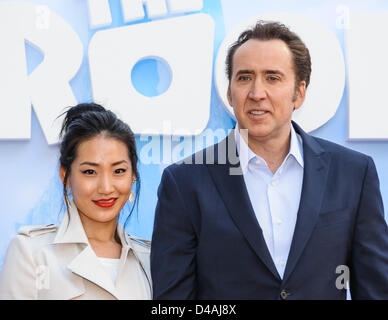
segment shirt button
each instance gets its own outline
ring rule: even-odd
[[[282,224],[282,220],[278,219],[276,222],[277,226],[278,225]]]
[[[286,300],[288,295],[290,294],[285,290],[282,290],[280,294],[280,296],[282,300]]]
[[[286,263],[283,261],[281,261],[280,264],[282,267],[285,267]]]
[[[271,181],[271,183],[270,183],[273,188],[276,184],[276,182],[275,181]]]
[[[259,164],[257,165],[261,164],[261,161],[260,160],[256,160],[256,164]]]

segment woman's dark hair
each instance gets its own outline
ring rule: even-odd
[[[99,135],[116,139],[124,143],[127,147],[132,168],[132,172],[136,175],[135,200],[125,223],[125,225],[134,208],[138,201],[140,189],[140,178],[137,166],[138,158],[136,150],[135,136],[129,126],[121,120],[111,111],[107,110],[100,105],[93,103],[83,103],[67,108],[69,109],[60,116],[65,115],[60,133],[61,140],[60,149],[60,164],[65,170],[65,175],[63,181],[63,192],[66,205],[69,209],[69,199],[66,186],[71,172],[71,166],[77,155],[77,150],[80,143]]]

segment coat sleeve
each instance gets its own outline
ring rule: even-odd
[[[12,239],[8,248],[4,261],[3,267],[0,274],[0,300],[28,300],[37,299],[36,272],[34,265],[31,251],[28,245],[29,240],[26,236],[18,235]]]
[[[373,160],[369,158],[368,165],[364,179],[363,187],[358,209],[353,241],[350,272],[350,287],[352,299],[388,299],[388,228],[384,216],[384,211],[383,204],[379,187],[379,181]]]
[[[158,202],[156,208],[151,250],[151,270],[153,282],[153,299],[196,299],[196,261],[195,257],[196,253],[197,241],[192,221],[190,219],[188,209],[182,197],[183,187],[184,182],[180,181],[180,186],[172,174],[167,167],[164,171],[158,191]]]

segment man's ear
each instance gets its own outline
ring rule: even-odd
[[[59,171],[59,175],[62,182],[63,184],[64,182],[64,181],[66,174],[66,169],[61,165],[60,164]]]
[[[230,106],[232,106],[231,92],[230,85],[230,83],[227,90],[227,98]]]
[[[302,105],[305,99],[306,95],[306,83],[305,81],[301,81],[297,89],[296,88],[294,103],[294,110],[295,110],[299,109]]]

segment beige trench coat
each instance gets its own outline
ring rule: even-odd
[[[119,224],[117,229],[122,245],[122,249],[116,282],[113,283],[108,273],[103,268],[89,243],[76,208],[73,202],[69,208],[70,222],[67,213],[58,229],[55,225],[21,227],[17,236],[12,239],[8,249],[0,276],[0,299],[132,299],[151,299],[152,293],[149,256],[150,250],[150,242],[128,235]]]

